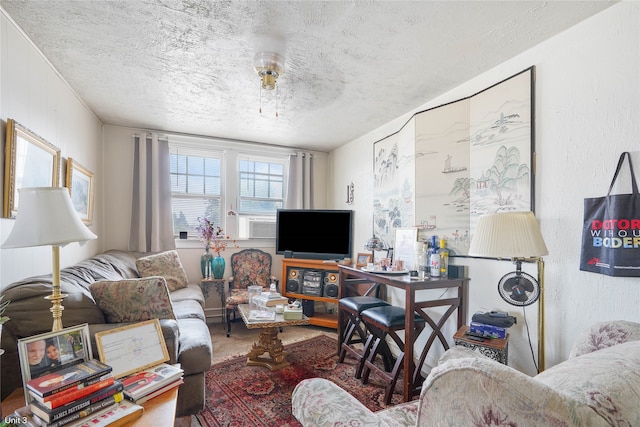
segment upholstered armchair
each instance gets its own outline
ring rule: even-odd
[[[453,347],[443,354],[437,367],[433,368],[423,385],[420,399],[372,412],[352,396],[332,382],[319,378],[302,380],[292,393],[292,413],[305,426],[426,426],[430,427],[491,426],[640,426],[640,412],[638,406],[640,385],[640,323],[625,321],[612,321],[595,324],[578,337],[568,360],[552,367],[533,378],[462,346]]]
[[[226,305],[227,337],[229,337],[231,332],[231,321],[236,319],[238,304],[248,304],[248,287],[256,285],[260,286],[268,290],[271,283],[279,284],[277,278],[271,275],[272,259],[270,254],[258,249],[246,249],[231,255],[230,259],[232,275],[228,280],[229,288],[227,295]]]

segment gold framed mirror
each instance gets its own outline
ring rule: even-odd
[[[19,189],[30,187],[55,187],[59,185],[60,162],[60,149],[13,120],[8,118],[5,151],[4,201],[3,210],[3,216],[7,218],[14,218],[17,212],[19,204]]]

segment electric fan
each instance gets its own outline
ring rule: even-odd
[[[516,261],[516,271],[508,273],[501,278],[498,284],[498,291],[503,300],[512,305],[517,306],[527,306],[537,301],[540,295],[540,287],[536,279],[532,276],[526,273],[521,270],[521,261]]]

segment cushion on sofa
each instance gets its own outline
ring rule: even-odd
[[[171,298],[175,308],[175,303],[181,301],[190,300],[197,301],[203,308],[205,304],[205,299],[202,290],[199,285],[191,284],[183,288],[171,291]]]
[[[113,281],[104,281],[96,282],[90,285],[90,291],[97,305],[104,314],[107,322],[112,323],[143,321],[155,318],[162,319],[176,319],[166,283],[163,277],[155,276],[151,277]]]
[[[142,277],[157,276],[161,276],[165,278],[170,292],[188,286],[188,278],[180,260],[176,249],[164,252],[139,258],[136,262],[136,266],[139,272]]]
[[[638,356],[640,352],[640,341],[632,341],[579,356],[554,366],[537,375],[535,379],[564,394],[590,407],[612,425],[627,425],[640,426],[640,411],[638,411],[638,402],[640,402],[640,360]]]
[[[172,297],[173,309],[176,319],[188,319],[186,318],[199,319],[206,323],[206,318],[202,306],[196,301],[191,300],[175,301],[174,302]]]

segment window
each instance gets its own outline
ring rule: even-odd
[[[284,203],[284,164],[274,162],[250,160],[241,160],[239,163],[239,174],[240,192],[239,211],[243,214],[275,215],[276,209],[282,208]]]
[[[206,217],[224,229],[226,233],[236,239],[275,238],[275,215],[277,209],[284,207],[289,157],[289,149],[275,148],[222,140],[197,140],[187,139],[183,141],[181,137],[175,136],[170,142],[170,173],[172,197],[173,233],[178,238],[180,232],[187,232],[188,239],[193,240],[197,239],[196,229],[198,217]]]
[[[170,170],[172,201],[172,211],[174,235],[178,236],[180,232],[186,231],[189,237],[196,237],[195,228],[198,224],[198,217],[205,217],[217,224],[221,224],[222,212],[222,153],[204,152],[200,150],[190,150],[170,147]]]

